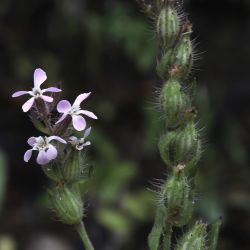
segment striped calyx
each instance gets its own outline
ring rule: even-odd
[[[192,215],[193,209],[193,193],[190,187],[184,171],[186,165],[179,165],[175,167],[173,172],[167,180],[162,189],[162,194],[167,211],[168,216],[171,220],[174,226],[181,227],[187,224],[190,219]]]
[[[50,196],[52,205],[54,210],[55,210],[57,216],[63,223],[72,225],[80,223],[82,219],[84,211],[83,208],[83,203],[79,192],[80,191],[75,188],[70,188],[64,185],[64,186],[59,187],[49,191]]]
[[[185,33],[187,34],[183,34],[178,44],[174,49],[170,59],[169,66],[169,72],[172,77],[183,79],[186,79],[190,72],[192,68],[193,64],[193,50],[191,41],[190,37],[190,33]]]
[[[168,48],[173,46],[177,39],[180,31],[180,22],[179,20],[177,11],[175,9],[168,7],[166,7],[161,10],[159,15],[157,19],[156,28],[159,38],[164,48]]]
[[[82,153],[82,151],[74,150],[73,150],[66,160],[64,165],[62,169],[62,171],[64,179],[67,183],[71,183],[76,182],[82,180],[86,177],[84,174],[84,157]]]
[[[197,153],[198,149],[197,149],[200,145],[198,137],[198,133],[196,129],[195,125],[193,121],[189,122],[188,122],[185,128],[177,133],[174,144],[175,158],[176,163],[178,164],[183,163],[181,164],[186,164],[193,160],[194,157],[197,157]]]
[[[185,122],[185,116],[186,112],[185,112],[190,105],[190,101],[188,97],[181,91],[181,87],[178,81],[174,79],[169,79],[171,80],[167,81],[163,88],[161,92],[160,99],[161,107],[163,112],[166,116],[167,124],[167,126],[171,128],[175,128],[179,126]]]
[[[176,250],[193,250],[195,249],[199,250],[203,250],[207,249],[206,246],[206,226],[205,224],[201,222],[197,222],[190,231],[185,234],[178,242]]]

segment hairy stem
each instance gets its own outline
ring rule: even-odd
[[[85,226],[83,222],[79,223],[81,224],[76,225],[76,229],[80,236],[84,245],[86,250],[94,250],[94,248],[88,236]]]
[[[171,248],[171,244],[172,228],[172,223],[168,220],[166,220],[166,223],[164,228],[163,237],[163,250],[170,250]]]

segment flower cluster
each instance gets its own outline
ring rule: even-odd
[[[81,150],[90,144],[89,140],[85,142],[86,138],[91,133],[91,128],[86,129],[86,121],[83,115],[93,119],[97,119],[96,115],[92,112],[81,109],[81,103],[92,93],[83,93],[78,96],[72,106],[69,101],[65,100],[58,101],[62,90],[56,87],[52,87],[41,89],[41,85],[46,81],[47,77],[46,73],[41,69],[39,68],[34,71],[34,85],[31,91],[18,91],[13,94],[12,97],[19,97],[24,95],[28,95],[31,97],[23,104],[22,108],[23,112],[31,111],[31,117],[35,120],[34,125],[39,124],[38,129],[42,131],[48,131],[48,136],[30,137],[27,142],[32,148],[26,151],[24,155],[24,161],[27,162],[30,160],[33,151],[38,151],[37,159],[36,160],[39,165],[45,165],[58,157],[58,152],[62,145],[70,145],[72,149]],[[56,116],[57,121],[53,124],[54,117],[52,112],[54,106],[57,106],[57,111],[61,114]],[[83,131],[82,136],[79,136],[79,131]],[[44,94],[48,92],[48,96]]]

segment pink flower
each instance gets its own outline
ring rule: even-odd
[[[39,165],[43,165],[47,164],[52,160],[56,159],[58,153],[56,147],[54,146],[50,143],[52,140],[56,140],[60,142],[60,143],[67,144],[67,142],[61,138],[57,136],[44,137],[40,136],[38,137],[30,137],[27,142],[32,148],[32,149],[27,150],[24,155],[24,161],[27,162],[29,161],[32,155],[32,151],[39,151],[38,155],[36,160]]]
[[[85,140],[89,135],[91,131],[91,127],[87,129],[86,129],[84,133],[84,136],[82,138],[78,138],[75,136],[73,136],[69,137],[69,143],[76,149],[80,151],[81,150],[85,147],[91,145],[91,142],[90,141],[86,141],[85,143]]]
[[[85,115],[93,119],[97,119],[97,118],[94,113],[91,112],[86,110],[82,110],[80,106],[80,105],[84,99],[85,100],[91,93],[85,93],[81,94],[78,96],[72,106],[69,102],[70,101],[64,100],[60,101],[57,106],[57,109],[59,113],[63,113],[62,114],[61,118],[55,123],[57,124],[61,122],[69,115],[73,118],[72,119],[73,126],[77,131],[81,131],[85,129],[86,125],[86,121],[85,120],[81,115]]]
[[[43,82],[47,79],[47,75],[46,74],[42,69],[39,68],[34,71],[34,86],[32,89],[32,91],[20,91],[16,92],[11,96],[13,97],[17,97],[28,94],[29,96],[30,94],[31,98],[23,104],[22,108],[24,112],[28,112],[33,105],[35,100],[36,99],[40,98],[44,100],[46,102],[53,102],[53,98],[49,96],[44,95],[45,92],[59,92],[62,90],[54,87],[51,87],[46,89],[42,89],[40,88]]]

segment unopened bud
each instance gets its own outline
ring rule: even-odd
[[[168,178],[162,190],[164,199],[165,205],[167,209],[168,218],[172,221],[175,226],[180,227],[186,225],[189,221],[192,215],[193,209],[192,190],[191,190],[187,179],[185,175],[185,165],[178,165],[174,170],[172,175]]]
[[[175,79],[170,79],[164,86],[161,92],[160,99],[162,109],[166,116],[167,122],[167,126],[171,128],[175,128],[179,126],[185,122],[185,116],[188,106],[190,106],[190,102],[188,96],[187,96],[181,91],[181,87],[178,81],[174,80]]]
[[[83,203],[80,195],[78,190],[73,188],[71,189],[65,186],[60,186],[49,192],[52,204],[57,216],[63,223],[72,225],[74,224],[78,224],[81,222],[83,215]]]
[[[170,70],[169,73],[174,68],[178,68],[178,71],[175,71],[175,75],[172,77],[178,78],[185,79],[191,71],[193,63],[193,54],[192,56],[193,51],[189,32],[188,34],[183,34],[183,35],[179,43],[175,48],[172,53],[169,66]]]
[[[175,156],[175,161],[177,164],[182,163],[186,164],[190,162],[195,157],[200,154],[197,149],[198,145],[199,145],[198,134],[197,130],[195,126],[194,122],[189,122],[183,130],[181,131],[176,135],[174,144],[175,144],[174,148]]]
[[[178,16],[178,14],[176,10],[172,8],[163,8],[160,12],[160,13],[157,20],[157,25],[156,29],[161,41],[162,42],[164,47],[167,48],[172,47],[176,41],[180,31],[180,22]]]
[[[79,181],[87,178],[86,173],[87,175],[86,167],[84,163],[84,156],[82,151],[74,150],[73,149],[71,153],[68,157],[63,167],[62,171],[64,179],[67,183],[71,183]]]

